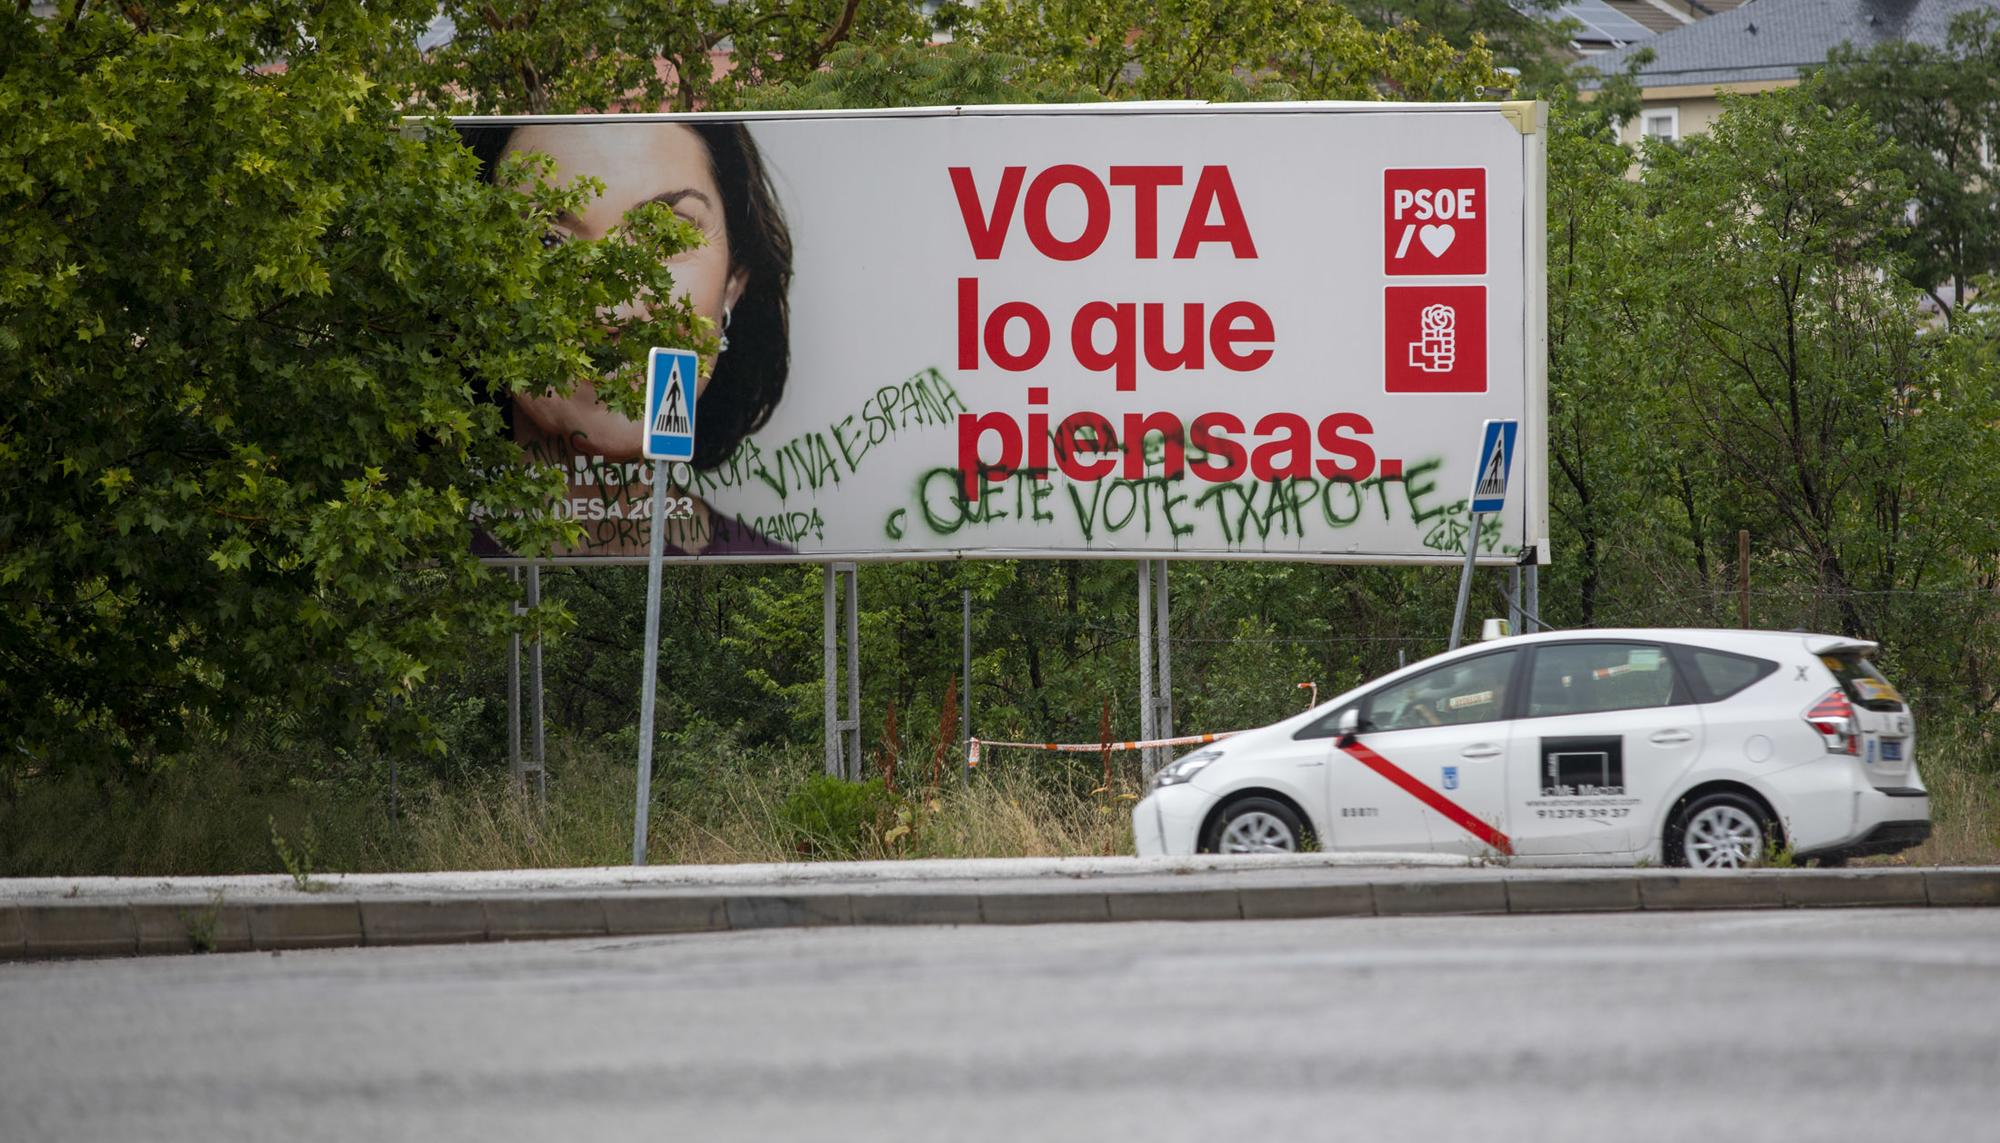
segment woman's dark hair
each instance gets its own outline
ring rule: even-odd
[[[789,370],[789,287],[792,276],[792,246],[789,232],[755,143],[740,122],[682,122],[704,145],[721,198],[732,272],[745,275],[745,289],[731,312],[726,333],[730,347],[715,360],[710,379],[697,406],[695,469],[713,469],[727,460],[746,437],[765,425],[783,393]],[[515,129],[512,125],[465,125],[458,128],[461,139],[480,161],[484,178],[491,179]]]

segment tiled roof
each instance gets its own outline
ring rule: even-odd
[[[1648,0],[1604,0],[1609,6],[1657,34],[1679,29],[1697,14],[1691,13],[1688,19],[1683,19],[1667,9]]]
[[[1642,86],[1653,87],[1789,79],[1823,63],[1831,49],[1848,42],[1863,50],[1883,42],[1905,40],[1941,46],[1951,19],[1963,11],[2000,7],[1996,0],[1752,0],[1738,8],[1650,38],[1642,43],[1592,56],[1587,64],[1605,75],[1624,71],[1625,60],[1641,49],[1651,49],[1656,57],[1638,72]]]

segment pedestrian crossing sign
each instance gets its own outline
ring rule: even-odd
[[[1470,512],[1477,514],[1497,513],[1503,509],[1519,421],[1488,418],[1483,424],[1479,460],[1471,496]]]
[[[643,454],[649,460],[686,461],[693,459],[697,385],[697,358],[693,352],[654,346],[649,353],[647,372],[648,379]]]

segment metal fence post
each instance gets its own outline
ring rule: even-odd
[[[534,777],[537,809],[545,809],[547,789],[546,766],[546,738],[543,640],[538,633],[529,646],[529,685],[532,732],[529,768]],[[529,564],[527,576],[527,597],[530,610],[538,608],[541,602],[541,571],[539,563]]]
[[[972,682],[970,673],[972,661],[972,592],[967,588],[962,591],[963,618],[962,625],[962,657],[961,698],[962,712],[961,737],[969,742],[973,734],[971,720],[972,705],[971,700]],[[962,788],[969,788],[970,774],[970,758],[968,750],[961,768]]]
[[[1143,740],[1153,739],[1155,725],[1153,649],[1154,635],[1152,623],[1152,560],[1142,560],[1138,562],[1139,577],[1138,652],[1139,656],[1140,708],[1139,738]],[[1142,777],[1149,781],[1155,768],[1154,752],[1150,747],[1141,750]]]
[[[841,738],[838,726],[838,675],[836,615],[836,566],[830,563],[824,566],[823,595],[823,638],[824,708],[823,714],[824,770],[829,776],[842,774],[841,755]]]
[[[1169,561],[1162,559],[1153,561],[1156,569],[1157,594],[1154,617],[1157,635],[1156,661],[1158,678],[1157,711],[1154,730],[1159,738],[1174,737],[1174,721],[1170,620]],[[1172,752],[1163,748],[1156,757],[1162,761]]]
[[[521,640],[517,631],[510,634],[508,645],[507,689],[508,693],[508,752],[511,786],[517,794],[523,789],[525,773],[522,746],[523,729],[522,716]],[[517,588],[521,585],[521,569],[516,566],[509,569],[510,582]],[[518,620],[524,611],[518,599],[510,605],[510,615]]]
[[[843,722],[846,763],[850,780],[860,781],[863,776],[860,700],[860,664],[858,630],[858,565],[844,564],[847,680],[847,711]]]

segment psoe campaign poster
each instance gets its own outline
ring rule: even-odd
[[[673,277],[724,338],[699,394],[694,459],[671,466],[668,556],[679,559],[810,560],[984,556],[1269,558],[1367,563],[1453,563],[1473,541],[1486,561],[1509,562],[1531,545],[1546,554],[1543,114],[1538,104],[1313,104],[1014,107],[752,115],[636,115],[459,119],[461,136],[490,164],[517,150],[550,155],[562,177],[595,176],[606,192],[564,231],[596,238],[642,202],[663,201],[702,230],[707,244],[677,259]],[[559,511],[584,527],[578,557],[638,557],[648,549],[651,479],[638,423],[609,413],[588,384],[567,400],[516,398],[508,420],[531,462],[560,467],[569,484]],[[1522,422],[1521,466],[1505,509],[1467,535],[1481,423],[1492,417]]]

